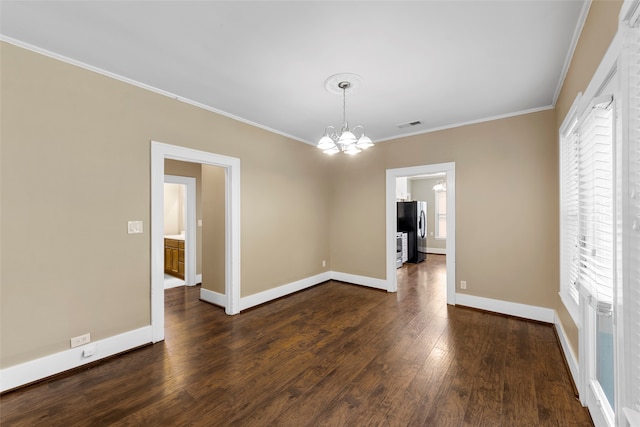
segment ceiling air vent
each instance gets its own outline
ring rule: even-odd
[[[397,125],[398,128],[406,128],[416,126],[422,124],[422,122],[418,120],[416,121],[414,121],[401,124]]]

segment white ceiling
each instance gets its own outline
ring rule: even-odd
[[[347,117],[352,127],[362,123],[373,142],[553,106],[589,2],[581,0],[435,1],[340,2],[332,1],[5,1],[0,2],[0,32],[4,40],[29,45],[132,80],[306,142],[315,143],[329,124],[339,127],[342,116],[342,97],[325,90],[324,81],[335,73],[356,73],[364,78],[359,89],[347,97]],[[396,125],[420,119],[423,125],[401,129]]]

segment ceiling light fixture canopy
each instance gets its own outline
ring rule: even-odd
[[[359,76],[351,74],[339,74],[328,78],[324,86],[330,91],[336,93],[336,89],[341,90],[343,97],[343,121],[339,134],[334,126],[327,126],[322,137],[319,141],[317,147],[327,154],[331,155],[342,152],[353,155],[373,146],[373,142],[366,134],[363,126],[359,125],[351,129],[346,119],[346,91],[353,87],[353,82],[346,78],[356,79],[359,84]],[[356,137],[357,132],[360,136]],[[334,85],[337,80],[337,86]]]

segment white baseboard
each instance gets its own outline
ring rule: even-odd
[[[169,278],[165,278],[164,281],[164,289],[168,289],[185,285],[185,281],[177,277],[173,277]]]
[[[330,274],[330,279],[349,283],[383,290],[388,290],[388,284],[386,280],[351,274],[339,272],[332,271]]]
[[[529,305],[487,298],[470,295],[468,294],[456,293],[456,305],[466,306],[503,314],[549,323],[554,323],[556,318],[555,314],[555,310],[543,307]]]
[[[195,279],[195,284],[202,283],[202,274],[196,274]]]
[[[566,333],[557,315],[556,314],[554,323],[556,327],[562,350],[567,361],[571,375],[578,391],[581,394],[579,378],[579,365],[578,360],[574,352],[569,343],[567,338]]]
[[[150,325],[78,347],[70,349],[0,370],[0,392],[10,390],[89,363],[147,344],[152,343],[152,329]],[[89,346],[95,346],[95,352],[92,356],[84,358],[83,351]]]
[[[287,284],[255,294],[240,299],[240,310],[244,310],[270,301],[324,282],[331,279],[330,272],[326,272],[314,276],[303,279]]]
[[[206,302],[222,307],[226,307],[226,298],[225,294],[220,293],[201,288],[200,291],[200,299]]]
[[[426,251],[427,253],[440,254],[446,255],[446,248],[432,248],[428,247]]]
[[[285,296],[316,285],[332,279],[358,285],[370,287],[378,289],[387,290],[387,283],[385,280],[331,271],[323,273],[303,279],[245,297],[242,297],[240,301],[240,309],[244,310]],[[221,307],[226,307],[226,295],[205,289],[200,289],[200,299]]]

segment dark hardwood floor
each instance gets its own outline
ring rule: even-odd
[[[552,326],[460,307],[446,306],[444,255],[429,255],[426,263],[405,266],[398,271],[399,291],[393,294],[332,281],[230,317],[223,310],[198,300],[199,287],[166,290],[166,341],[0,396],[1,425],[118,425],[151,426],[195,425],[282,426],[591,426],[589,415],[575,397]]]

